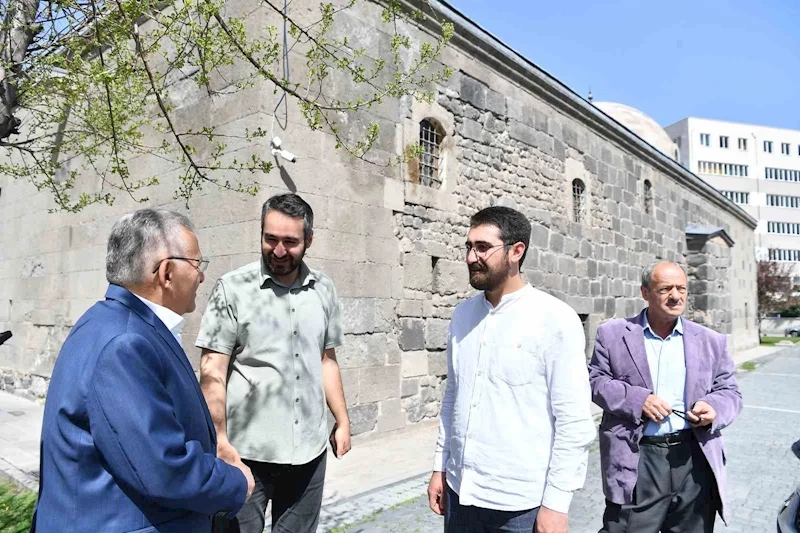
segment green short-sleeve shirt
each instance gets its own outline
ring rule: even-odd
[[[298,280],[290,287],[283,286],[268,273],[261,260],[226,274],[217,281],[205,309],[195,346],[232,356],[228,371],[227,400],[227,433],[229,440],[243,458],[256,461],[297,465],[309,463],[324,451],[327,441],[326,403],[322,380],[321,358],[323,351],[344,344],[340,308],[333,282],[324,273],[309,269],[303,262]]]

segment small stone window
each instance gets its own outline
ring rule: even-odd
[[[653,201],[652,192],[652,183],[648,180],[644,180],[644,210],[646,214],[652,214],[652,205]]]
[[[583,181],[579,179],[575,179],[572,183],[573,214],[573,221],[577,223],[583,222],[584,214],[585,192],[585,185]]]
[[[437,189],[441,186],[442,178],[440,175],[440,158],[441,144],[444,137],[445,133],[441,125],[433,119],[425,119],[420,122],[420,146],[421,150],[419,158],[419,167],[420,183],[431,188]]]

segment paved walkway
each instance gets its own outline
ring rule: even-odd
[[[419,519],[428,525],[420,529],[409,522],[408,527],[387,530],[401,532],[428,531],[437,518],[426,512],[427,504],[420,503],[419,496],[424,494],[431,469],[433,448],[437,430],[437,421],[430,421],[404,430],[376,437],[355,437],[353,450],[341,461],[329,456],[320,532],[359,522],[370,516],[390,516],[391,512],[406,513],[415,525]],[[41,405],[0,391],[0,472],[35,490],[38,485],[38,453],[43,409]],[[595,516],[602,509],[603,497],[586,491],[574,502],[574,509],[583,509],[579,516]],[[751,359],[764,358],[781,348],[760,347],[734,356],[738,366]],[[746,398],[755,398],[765,390],[774,392],[773,388],[765,383],[762,378],[752,391],[746,390]],[[599,465],[591,462],[587,487],[599,485]],[[357,526],[353,531],[387,531],[385,521],[372,521],[373,526]],[[594,527],[590,519],[580,522],[577,513],[571,531],[583,531],[579,527]],[[783,493],[786,486],[792,484],[787,482],[765,492]],[[766,413],[772,416],[780,411],[757,411],[747,416],[760,417]],[[744,414],[742,418],[732,429],[745,426],[747,418]],[[788,409],[796,408],[800,403],[795,399]],[[784,431],[797,426],[798,420],[789,425]],[[774,441],[777,448],[783,446],[783,440]],[[396,506],[395,511],[380,512]],[[755,447],[747,452],[755,454]],[[735,469],[735,460],[730,468]],[[800,367],[795,373],[800,374]]]

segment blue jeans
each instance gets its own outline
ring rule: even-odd
[[[533,533],[539,507],[528,510],[518,511],[499,511],[470,506],[462,506],[459,501],[459,496],[447,485],[447,494],[445,518],[445,533],[493,533],[497,532],[514,533]]]

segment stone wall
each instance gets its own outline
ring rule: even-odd
[[[462,249],[471,213],[490,205],[507,205],[523,211],[532,222],[533,232],[524,269],[527,280],[570,304],[584,318],[590,347],[596,325],[607,318],[633,315],[644,306],[639,296],[639,271],[644,264],[664,257],[694,269],[684,230],[692,223],[723,227],[736,244],[730,249],[728,283],[714,289],[733,304],[731,320],[718,314],[704,315],[705,324],[730,334],[733,348],[757,344],[756,323],[749,323],[743,308],[755,309],[754,221],[697,178],[442,4],[434,2],[441,15],[455,20],[458,34],[440,60],[456,72],[431,104],[407,101],[384,104],[348,122],[354,130],[375,119],[383,125],[377,153],[395,154],[419,138],[419,120],[433,117],[447,133],[442,143],[442,184],[436,190],[420,184],[415,162],[396,168],[371,165],[336,152],[332,136],[305,128],[297,111],[290,111],[280,135],[286,148],[297,154],[299,161],[263,178],[264,188],[255,198],[207,189],[186,206],[171,199],[178,172],[146,157],[132,163],[135,173],[162,172],[161,185],[148,192],[151,204],[186,211],[196,224],[201,248],[212,261],[198,296],[198,309],[187,318],[183,344],[196,368],[200,353],[193,346],[205,302],[214,280],[225,272],[258,258],[260,205],[269,195],[289,190],[299,192],[315,209],[315,240],[307,255],[310,266],[324,270],[335,281],[342,305],[347,343],[338,352],[354,433],[391,431],[437,415],[446,381],[446,341],[448,321],[456,304],[471,294]],[[78,215],[48,214],[52,204],[48,194],[0,176],[0,330],[11,329],[15,337],[0,349],[0,367],[7,369],[2,382],[31,394],[42,393],[42,384],[30,376],[48,377],[62,342],[76,318],[104,293],[104,242],[115,219],[140,205],[123,197],[111,208],[91,208]],[[268,84],[210,103],[205,92],[188,83],[175,103],[177,120],[192,122],[212,116],[230,129],[262,126],[270,122],[274,96]],[[336,31],[361,36],[368,51],[385,49],[389,36],[364,24],[380,15],[378,5],[363,3],[355,13],[343,13]],[[587,185],[581,223],[573,222],[572,183],[577,177]],[[653,207],[646,213],[643,195],[645,179],[653,186]],[[427,38],[424,26],[404,28],[416,43]],[[248,19],[261,23],[269,18],[260,7]],[[245,149],[267,153],[269,147],[255,144]],[[237,0],[230,1],[229,9],[244,9]]]

